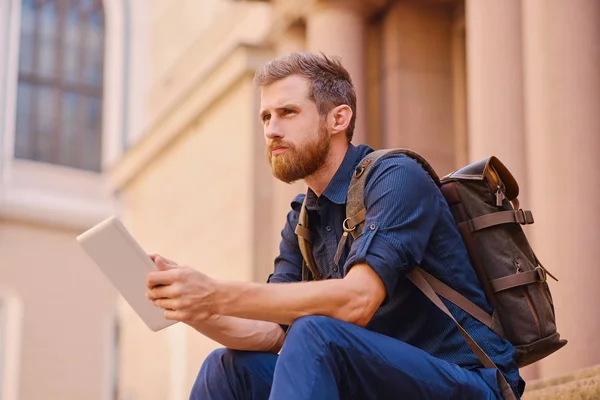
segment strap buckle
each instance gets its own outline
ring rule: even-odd
[[[348,226],[350,218],[346,218],[343,222],[343,230],[348,233],[349,233],[355,230],[357,226],[358,225],[355,225],[351,227]]]
[[[355,177],[358,178],[363,174],[366,168],[371,162],[371,160],[369,159],[365,159],[355,170]]]
[[[519,223],[523,225],[533,224],[534,221],[533,218],[531,211],[527,211],[522,209],[518,209],[517,211],[516,209],[516,218]]]
[[[538,282],[541,283],[545,283],[547,280],[547,275],[545,269],[540,266],[537,266],[534,270],[538,275]]]

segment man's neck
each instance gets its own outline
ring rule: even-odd
[[[316,172],[310,176],[305,178],[304,181],[308,186],[318,197],[322,194],[337,171],[342,163],[346,154],[349,145],[346,142],[345,145],[341,145],[334,147],[333,143],[328,156],[322,167]]]

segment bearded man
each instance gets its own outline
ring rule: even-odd
[[[296,53],[268,62],[254,76],[261,95],[260,119],[263,123],[267,158],[275,177],[287,183],[303,179],[309,188],[307,194],[295,197],[283,228],[279,253],[268,283],[230,282],[212,279],[196,269],[180,266],[159,256],[152,256],[160,271],[148,274],[148,298],[165,310],[165,318],[182,321],[225,347],[210,354],[203,364],[191,392],[190,399],[239,399],[501,399],[496,370],[483,367],[458,331],[456,325],[407,280],[406,275],[417,264],[486,311],[492,311],[473,269],[446,202],[429,175],[412,158],[398,154],[379,159],[372,167],[365,188],[365,230],[355,239],[350,236],[333,262],[343,230],[347,189],[358,162],[373,149],[351,144],[356,116],[356,97],[350,76],[339,61],[322,55]],[[496,364],[518,398],[525,388],[514,359],[514,346],[468,314],[448,302],[455,317]],[[295,230],[303,201],[311,224],[313,255],[322,280],[302,283],[303,260]]]

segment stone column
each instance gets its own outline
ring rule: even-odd
[[[315,2],[307,16],[307,46],[309,51],[322,52],[327,55],[340,57],[344,66],[349,72],[355,87],[357,98],[357,116],[354,136],[352,141],[355,145],[365,143],[367,122],[366,107],[366,53],[365,49],[366,35],[365,19],[368,9],[368,2],[360,0],[336,1],[321,0]]]
[[[498,156],[514,175],[523,190],[520,199],[524,199],[524,191],[527,187],[526,174],[524,126],[523,75],[521,13],[521,0],[484,1],[478,0],[466,0],[466,30],[468,85],[468,145],[469,161],[473,162],[492,155]]]
[[[550,281],[560,334],[570,342],[566,347],[539,363],[541,377],[563,374],[584,367],[600,363],[600,348],[597,344],[597,336],[600,329],[600,319],[597,309],[600,302],[600,269],[597,264],[600,259],[600,179],[597,174],[600,169],[600,18],[600,3],[596,0],[523,0],[523,19],[525,75],[527,147],[527,161],[530,201],[535,218],[533,246],[542,262],[560,281]]]
[[[382,23],[382,59],[381,63],[382,103],[384,134],[383,147],[406,147],[418,152],[427,159],[438,173],[443,176],[455,170],[454,154],[453,109],[453,81],[451,49],[452,27],[452,16],[440,2],[414,1],[416,2],[400,1],[393,3],[384,17]]]

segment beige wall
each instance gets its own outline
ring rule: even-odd
[[[116,292],[97,268],[79,248],[75,240],[78,231],[58,229],[47,226],[29,224],[0,220],[0,293],[11,293],[21,301],[21,318],[10,323],[20,324],[20,340],[18,365],[19,399],[27,400],[44,399],[52,400],[75,399],[106,399],[112,389],[111,384],[114,361],[114,333]],[[19,346],[13,341],[10,346]]]
[[[175,1],[169,0],[152,0],[149,4],[150,13],[149,58],[153,61],[150,65],[150,73],[149,80],[153,85],[164,83],[169,69],[178,62],[194,41],[198,40],[203,32],[210,27],[215,18],[223,18],[225,13],[231,8],[231,3],[224,0],[179,0]],[[175,23],[178,29],[173,29]]]

